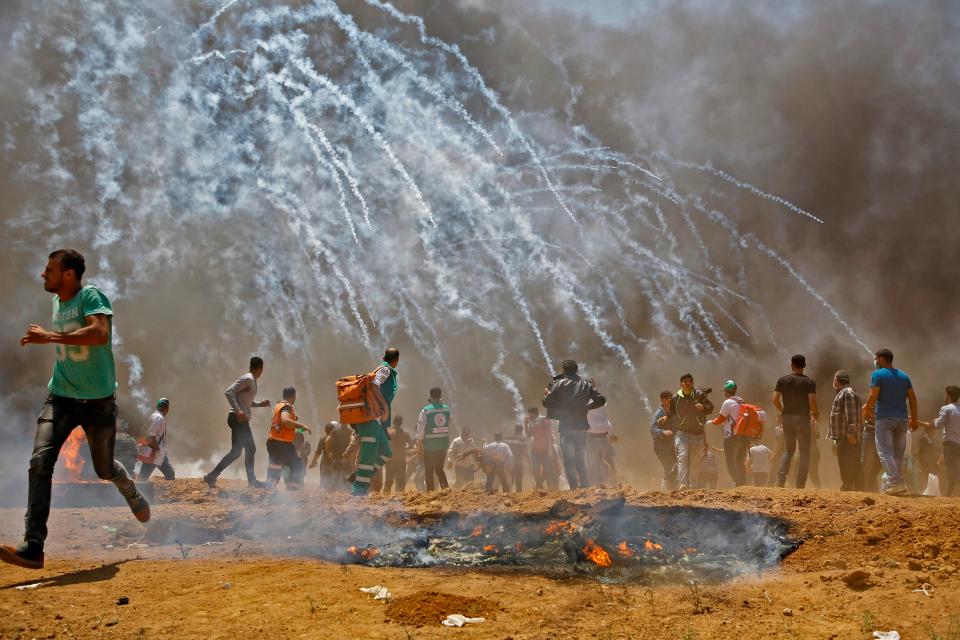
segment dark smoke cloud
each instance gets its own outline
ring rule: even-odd
[[[958,280],[958,156],[960,27],[951,3],[823,2],[791,7],[712,2],[663,3],[599,24],[550,4],[466,1],[452,2],[397,2],[403,11],[423,16],[431,34],[457,44],[537,140],[558,141],[582,125],[603,147],[652,155],[673,180],[737,213],[739,224],[785,257],[872,348],[890,347],[914,378],[926,411],[934,405],[944,384],[957,382]],[[39,185],[28,176],[45,162],[33,140],[51,133],[34,125],[44,114],[29,112],[28,94],[63,83],[70,57],[61,50],[43,50],[0,62],[7,88],[0,97],[0,192],[6,242],[0,291],[9,302],[2,325],[3,427],[2,483],[24,476],[35,411],[41,401],[53,354],[41,348],[20,349],[16,342],[28,322],[47,321],[50,306],[37,278],[47,251],[67,243],[94,257],[91,281],[108,274],[123,294],[117,321],[125,352],[142,360],[143,379],[128,376],[135,363],[122,360],[121,409],[136,427],[144,419],[152,395],[174,398],[172,445],[175,461],[209,458],[226,445],[222,392],[254,351],[268,356],[264,395],[276,399],[281,386],[297,385],[316,425],[332,416],[332,378],[369,366],[374,358],[320,323],[307,326],[309,353],[288,346],[282,314],[268,335],[255,332],[230,301],[264,289],[228,266],[235,257],[216,225],[163,216],[142,229],[116,228],[117,245],[162,247],[162,260],[141,263],[137,251],[107,252],[93,237],[72,235],[71,222],[97,220],[92,209],[54,213],[37,207],[39,190],[83,193],[83,180],[93,181],[89,166],[70,166],[80,181]],[[836,368],[848,368],[862,391],[872,359],[782,268],[755,249],[743,249],[743,267],[773,329],[773,339],[744,340],[718,357],[697,357],[681,351],[638,356],[640,384],[652,398],[660,388],[676,389],[680,372],[691,370],[705,387],[736,377],[744,397],[764,404],[793,351],[805,352],[821,387],[821,404],[829,401],[829,377]],[[610,412],[627,441],[620,461],[648,448],[647,416],[622,361],[591,337],[589,326],[541,316],[552,356],[584,360],[611,400]],[[486,367],[477,368],[477,331],[447,337],[449,364],[457,372],[460,420],[489,432],[513,421],[511,402]],[[439,374],[411,341],[382,328],[402,348],[405,386],[397,409],[411,420],[421,398]],[[0,42],[7,51],[16,26],[55,33],[71,21],[72,12],[4,2],[0,16]],[[548,376],[535,350],[517,343],[510,368],[525,404],[537,404]],[[668,157],[715,167],[797,204],[825,220],[821,226],[701,171],[670,164]],[[213,13],[215,5],[158,3],[150,17],[169,29],[199,25]],[[266,243],[252,266],[263,271],[273,264],[291,291],[312,286],[309,272],[270,254]],[[705,247],[728,274],[737,268],[727,237],[696,212]],[[638,295],[623,310],[634,328],[651,324],[651,306]],[[379,24],[383,16],[362,3],[342,2],[340,6],[362,25]],[[65,148],[78,142],[78,123],[67,117],[51,125]],[[140,70],[162,84],[172,69],[161,55]],[[251,216],[246,240],[282,232]],[[251,299],[251,313],[270,315],[279,299]],[[678,251],[693,266],[701,260],[693,241]],[[415,41],[413,29],[396,27],[396,38]],[[556,295],[547,282],[529,297]],[[178,238],[190,237],[190,253],[178,252]],[[131,186],[133,206],[150,207]],[[753,329],[762,321],[744,316],[737,314]],[[629,339],[614,327],[610,331],[619,342]],[[675,210],[670,224],[686,226]]]

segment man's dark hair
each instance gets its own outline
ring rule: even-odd
[[[429,390],[429,395],[431,399],[440,399],[442,395],[442,391],[440,387],[434,387]]]
[[[806,368],[806,360],[804,354],[796,354],[791,357],[791,365],[796,368],[801,369]]]
[[[892,351],[888,349],[881,349],[875,352],[875,356],[886,361],[887,363],[892,364],[894,356]]]
[[[845,370],[838,370],[834,376],[837,381],[843,384],[850,384],[850,374]]]
[[[950,385],[945,388],[945,392],[952,402],[956,402],[960,401],[960,386]]]
[[[659,394],[659,398],[661,399],[668,398],[672,397],[673,393],[667,390],[662,390]]]
[[[498,442],[502,442],[503,441],[503,437],[502,433],[499,433],[499,432],[494,434],[494,441]]]
[[[397,348],[392,347],[385,350],[383,360],[388,363],[392,363],[398,361],[400,353]]]
[[[85,270],[85,259],[80,253],[72,249],[61,249],[53,251],[49,256],[49,259],[57,259],[63,271],[70,270],[74,271],[78,281],[82,280]]]
[[[518,424],[516,425],[515,426],[515,434],[522,434],[523,432],[523,426],[522,424]]]
[[[685,373],[680,377],[680,381],[681,383],[685,380],[690,379],[688,380],[693,381],[693,375],[690,373]]]
[[[294,387],[285,387],[282,391],[282,398],[286,400],[296,395],[296,391]]]
[[[254,356],[250,358],[249,367],[251,371],[255,369],[263,369],[264,363],[262,358],[258,356]]]
[[[535,413],[539,415],[539,408],[534,406],[530,407],[528,407],[526,411],[527,414]]]
[[[403,424],[403,417],[402,415],[398,415],[392,418],[392,422],[393,426],[401,427]]]
[[[576,374],[578,370],[578,363],[573,360],[564,360],[561,364],[561,369],[563,374]]]

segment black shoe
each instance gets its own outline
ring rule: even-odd
[[[262,489],[267,487],[266,483],[265,483],[261,481],[255,480],[253,481],[248,483],[248,487],[253,488]]]
[[[203,481],[207,484],[210,489],[215,488],[216,482],[216,478],[214,478],[209,474],[202,476]]]
[[[42,569],[44,565],[44,555],[43,550],[31,549],[29,543],[22,542],[15,547],[8,545],[0,545],[0,561],[25,568],[34,569]]]
[[[150,520],[151,514],[149,503],[147,501],[138,490],[132,498],[126,498],[126,501],[136,519],[140,522],[145,524]]]

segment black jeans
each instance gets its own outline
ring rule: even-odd
[[[863,491],[864,487],[863,472],[861,461],[861,446],[859,442],[851,444],[845,437],[837,441],[837,455],[841,481],[840,491]]]
[[[729,473],[736,487],[747,485],[746,472],[746,459],[750,442],[749,436],[739,436],[736,435],[724,438],[724,450],[726,466]]]
[[[783,415],[783,427],[785,448],[780,463],[777,479],[777,486],[781,488],[785,485],[791,462],[799,444],[799,456],[796,480],[796,488],[805,488],[810,462],[811,430],[809,416],[803,416]]]
[[[267,482],[272,486],[276,486],[281,478],[284,466],[289,469],[289,479],[287,484],[299,484],[301,473],[302,463],[292,442],[286,442],[272,439],[268,439],[266,445],[268,456],[268,463]]]
[[[586,467],[585,453],[586,449],[586,431],[580,431],[566,430],[559,433],[561,451],[563,456],[564,468],[570,489],[587,488],[589,484]]]
[[[95,400],[81,400],[49,395],[42,408],[38,421],[29,470],[28,506],[25,518],[25,540],[33,547],[41,550],[48,533],[47,524],[50,509],[52,477],[61,447],[75,427],[81,426],[85,432],[94,469],[99,478],[113,482],[127,501],[138,498],[139,492],[123,466],[114,459],[117,409],[114,396]]]
[[[425,470],[425,476],[426,490],[431,491],[435,490],[435,480],[438,481],[441,488],[446,489],[449,487],[448,480],[445,473],[444,466],[446,455],[446,449],[442,450],[423,450],[423,462]]]
[[[241,452],[245,452],[245,467],[248,483],[253,484],[257,482],[254,465],[256,448],[249,422],[238,422],[235,412],[230,412],[226,421],[231,431],[231,449],[209,475],[211,479],[216,480],[222,472],[240,456]]]
[[[175,472],[170,461],[169,455],[167,455],[159,466],[151,463],[145,463],[141,462],[141,465],[137,480],[143,482],[147,481],[154,470],[158,468],[166,480],[175,480]]]
[[[940,492],[942,496],[960,496],[960,444],[952,441],[944,441],[943,446],[943,454],[946,471],[947,482]]]

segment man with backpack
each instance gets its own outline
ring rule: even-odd
[[[452,412],[449,406],[442,402],[442,391],[438,386],[430,389],[428,402],[421,410],[418,418],[416,434],[416,446],[418,455],[423,459],[425,470],[425,480],[427,492],[435,490],[435,478],[441,489],[448,489],[449,485],[444,469],[444,465],[450,441],[449,434]]]
[[[747,427],[752,417],[745,407],[752,406],[753,415],[757,415],[756,408],[751,405],[746,405],[741,397],[737,393],[737,386],[734,380],[729,380],[724,383],[723,391],[725,399],[721,406],[718,416],[711,421],[715,425],[723,425],[724,434],[723,447],[727,469],[736,487],[747,485],[746,459],[749,451],[751,437],[759,437],[761,433],[741,433],[737,427]]]
[[[578,365],[574,360],[566,360],[561,365],[562,373],[554,377],[546,389],[543,404],[547,409],[547,418],[559,420],[559,435],[566,476],[571,489],[586,488],[589,484],[585,462],[586,434],[589,428],[587,414],[589,410],[603,406],[606,400],[593,384],[577,375]]]
[[[294,444],[298,429],[313,434],[309,427],[301,423],[294,409],[296,398],[296,390],[292,387],[285,387],[282,392],[282,399],[275,407],[267,440],[268,462],[267,486],[272,489],[276,487],[280,480],[285,467],[289,469],[288,489],[299,489],[302,476],[301,459]]]
[[[369,493],[373,476],[393,454],[387,430],[391,426],[392,404],[398,389],[397,370],[400,354],[397,348],[388,348],[380,365],[369,374],[345,377],[337,381],[340,422],[354,425],[360,444],[356,472],[352,487],[353,495],[361,496]]]

